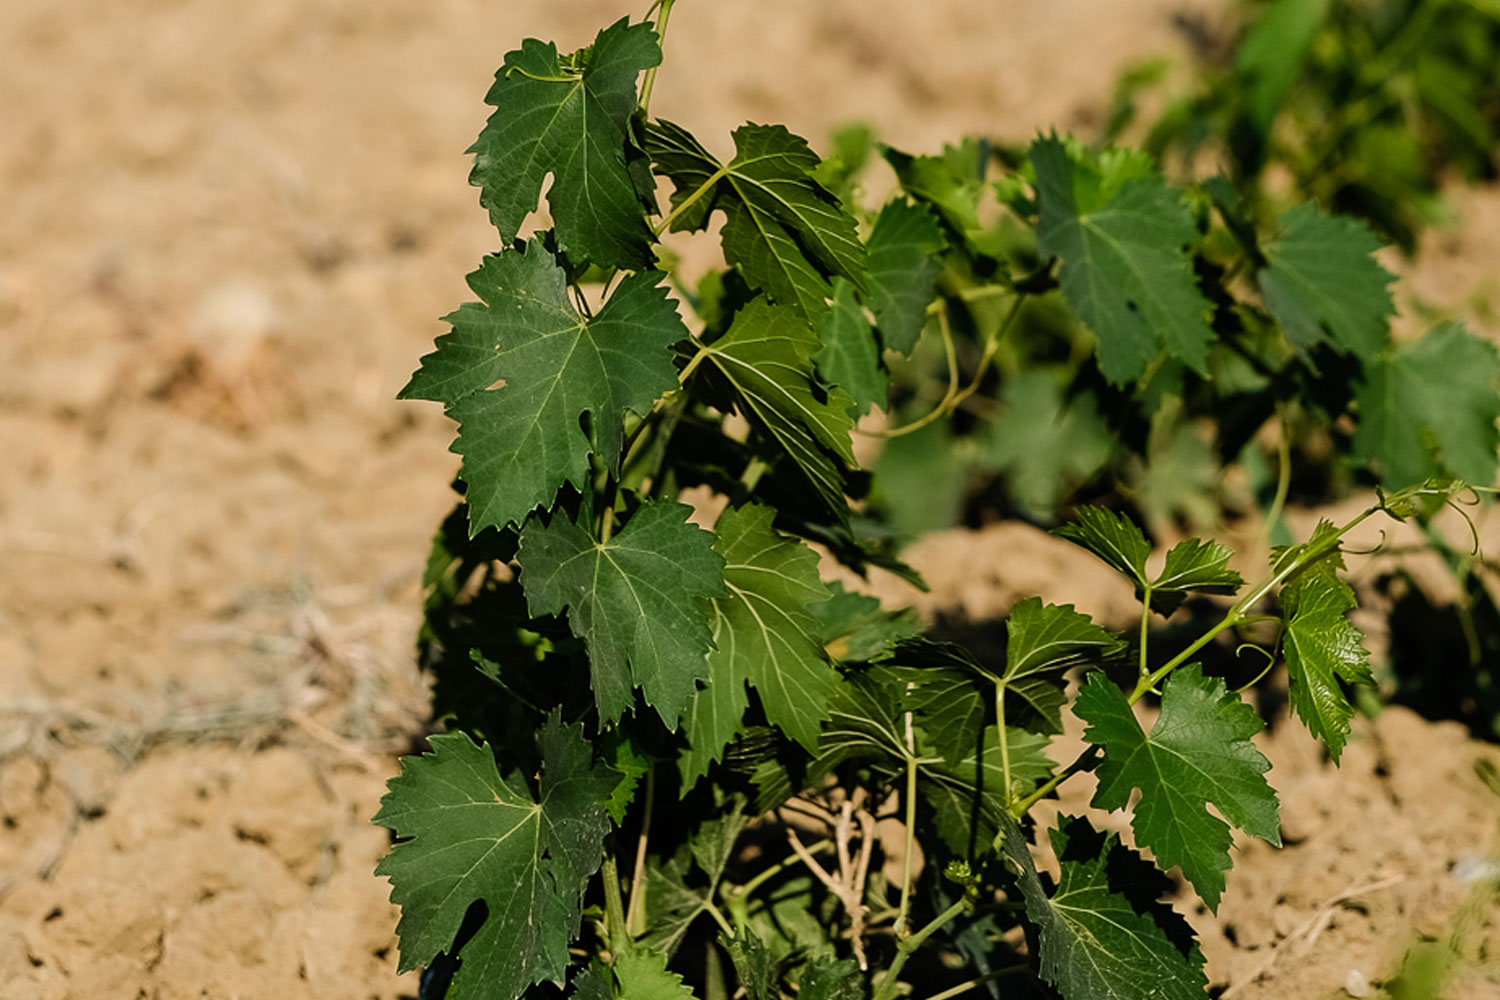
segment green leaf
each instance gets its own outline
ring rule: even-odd
[[[1285,616],[1289,618],[1296,614],[1302,593],[1312,587],[1326,587],[1338,593],[1344,610],[1352,609],[1357,603],[1354,591],[1340,576],[1345,567],[1340,539],[1340,531],[1333,523],[1325,519],[1320,522],[1306,542],[1294,545],[1274,547],[1270,561],[1273,572],[1277,574],[1295,563],[1300,563],[1297,569],[1285,578],[1279,597]]]
[[[852,467],[855,463],[850,436],[854,422],[848,413],[854,402],[842,389],[834,388],[823,398],[813,382],[813,357],[819,346],[816,332],[792,310],[757,298],[742,309],[724,336],[703,348],[707,360],[728,382],[742,413],[792,457],[831,511],[847,516],[842,473],[828,451]]]
[[[978,214],[979,202],[984,189],[984,165],[988,157],[988,149],[973,139],[967,139],[958,145],[946,145],[942,156],[912,156],[890,147],[881,147],[881,152],[896,174],[905,192],[933,206],[956,232],[967,235],[981,229]]]
[[[572,990],[569,994],[569,1000],[615,1000],[615,992],[610,971],[596,960],[575,976],[571,983]]]
[[[642,779],[651,769],[651,762],[635,746],[632,741],[615,729],[601,736],[600,741],[601,756],[607,761],[610,769],[617,777],[615,787],[606,804],[612,819],[617,826],[624,822],[626,811],[633,800],[636,789]]]
[[[1284,99],[1300,72],[1309,47],[1328,14],[1329,0],[1274,0],[1247,31],[1236,55],[1235,71],[1243,80],[1250,120],[1262,137],[1267,136]]]
[[[865,1000],[865,987],[864,978],[854,961],[822,958],[809,963],[803,973],[797,996],[798,1000]]]
[[[878,659],[902,640],[919,634],[923,628],[913,609],[907,608],[890,611],[883,608],[878,598],[846,590],[842,583],[836,581],[828,586],[832,597],[807,609],[819,620],[819,638],[831,659],[840,662],[870,662]]]
[[[1354,711],[1338,682],[1374,684],[1361,632],[1345,615],[1354,603],[1346,585],[1336,586],[1316,577],[1296,591],[1295,611],[1287,621],[1283,644],[1290,680],[1290,704],[1314,736],[1322,739],[1336,765],[1350,730],[1349,721]]]
[[[724,510],[716,525],[715,551],[724,559],[725,596],[714,599],[713,639],[716,649],[708,658],[709,678],[705,687],[739,689],[735,695],[700,691],[693,705],[714,713],[712,723],[700,726],[689,720],[689,739],[697,732],[720,742],[712,746],[712,759],[716,759],[737,729],[740,718],[733,713],[747,681],[756,689],[768,720],[813,753],[817,750],[820,724],[827,716],[827,701],[839,677],[826,658],[818,634],[818,621],[807,608],[830,597],[818,574],[818,557],[810,548],[778,534],[772,527],[775,510],[754,504]],[[684,760],[684,788],[707,768],[701,757],[710,747],[695,746],[691,771]]]
[[[1215,912],[1224,886],[1223,872],[1231,866],[1228,851],[1232,841],[1229,825],[1206,810],[1209,804],[1234,825],[1279,847],[1278,799],[1262,775],[1271,765],[1249,740],[1265,723],[1217,678],[1204,678],[1197,663],[1174,670],[1165,683],[1160,716],[1149,734],[1143,731],[1122,691],[1102,673],[1092,674],[1079,692],[1074,713],[1089,725],[1084,738],[1102,747],[1105,754],[1096,772],[1098,786],[1091,805],[1110,810],[1127,807],[1133,788],[1142,791],[1131,822],[1138,844],[1152,851],[1162,867],[1178,866],[1209,908]]]
[[[989,427],[982,440],[984,462],[1004,476],[1011,498],[1024,513],[1039,520],[1052,520],[1066,497],[1101,471],[1113,450],[1115,436],[1099,414],[1095,397],[1085,392],[1073,400],[1066,399],[1055,373],[1033,367],[1005,380],[999,396],[1005,410]]]
[[[590,480],[590,452],[612,468],[620,459],[624,412],[647,413],[658,396],[678,386],[671,346],[689,335],[654,270],[627,275],[595,317],[585,320],[568,299],[565,274],[541,245],[533,242],[524,249],[488,257],[467,280],[483,304],[466,303],[448,317],[454,332],[440,336],[400,396],[440,401],[461,427],[452,449],[464,457],[460,477],[466,482],[471,532],[521,522],[534,507],[550,505],[564,482],[583,488]],[[594,442],[579,424],[588,413]]]
[[[1164,615],[1171,615],[1190,592],[1233,595],[1245,582],[1238,572],[1228,568],[1233,551],[1215,542],[1184,539],[1167,552],[1163,570],[1152,583],[1151,607]]]
[[[749,1000],[779,1000],[779,994],[776,988],[776,965],[765,945],[755,933],[747,928],[741,928],[734,937],[720,937],[720,942],[729,953],[739,976],[740,984]]]
[[[1012,713],[1007,707],[1007,722],[1022,725],[1044,733],[1062,733],[1060,706],[1065,702],[1061,675],[1066,669],[1086,663],[1096,663],[1121,651],[1125,644],[1070,605],[1044,604],[1039,598],[1031,597],[1014,604],[1007,621],[1006,667],[1000,680],[1006,691],[1021,701],[1024,711]]]
[[[1020,828],[1007,815],[1003,821],[1001,849],[1017,876],[1029,920],[1039,931],[1040,974],[1067,1000],[1201,1000],[1208,984],[1192,929],[1172,910],[1158,902],[1167,881],[1136,854],[1118,843],[1117,834],[1100,835],[1084,820],[1061,816],[1049,836],[1062,870],[1055,893],[1048,898]]]
[[[711,664],[708,680],[696,690],[683,716],[682,727],[688,746],[679,756],[678,764],[682,779],[680,789],[684,797],[708,771],[714,762],[722,759],[725,748],[739,733],[744,715],[750,704],[744,676],[739,673],[719,674]]]
[[[1398,488],[1448,473],[1470,483],[1491,483],[1496,475],[1500,436],[1495,424],[1500,415],[1500,351],[1492,344],[1467,332],[1458,321],[1438,326],[1418,341],[1386,351],[1367,367],[1366,382],[1355,397],[1360,419],[1352,443],[1357,456],[1376,462],[1386,484]]]
[[[684,983],[681,976],[666,969],[666,955],[647,949],[637,948],[620,954],[612,967],[619,987],[619,1000],[694,1000],[694,994]]]
[[[1186,203],[1157,173],[1129,177],[1112,190],[1106,173],[1071,156],[1062,141],[1048,137],[1032,144],[1029,157],[1036,173],[1039,215],[1037,234],[1039,251],[1061,259],[1060,284],[1068,301],[1099,340],[1099,366],[1111,383],[1122,384],[1139,377],[1163,347],[1199,372],[1205,372],[1207,349],[1216,337],[1206,320],[1212,309],[1198,289],[1186,246],[1199,237]]]
[[[481,188],[480,200],[506,243],[514,239],[526,217],[536,209],[545,178],[554,176],[548,199],[559,246],[576,262],[586,260],[605,266],[638,269],[652,264],[652,238],[641,196],[632,180],[627,155],[642,156],[630,138],[630,119],[636,104],[636,79],[641,72],[660,63],[662,54],[652,24],[630,25],[625,18],[599,33],[592,47],[562,58],[553,44],[528,38],[520,49],[508,53],[485,100],[496,109],[470,150],[476,158],[469,182]]]
[[[642,503],[622,530],[603,543],[559,511],[548,523],[530,520],[523,531],[519,550],[520,578],[532,615],[559,614],[567,607],[571,631],[586,642],[601,721],[615,722],[632,703],[632,688],[637,685],[670,729],[694,695],[697,681],[707,676],[706,655],[712,647],[707,599],[724,595],[723,559],[712,550],[714,535],[686,522],[692,508],[672,501]]]
[[[1003,754],[996,726],[985,726],[979,745],[971,745],[966,755],[954,764],[924,764],[919,773],[919,792],[934,814],[934,828],[950,850],[962,856],[988,854],[1011,800],[1027,795],[1055,772],[1057,764],[1045,754],[1051,738],[1013,727],[1006,727],[1007,745]],[[1005,752],[1009,757],[1011,785],[1008,799],[1005,780]]]
[[[1088,549],[1124,575],[1134,584],[1138,599],[1149,595],[1150,608],[1167,616],[1178,608],[1189,592],[1233,594],[1244,582],[1239,574],[1226,566],[1234,552],[1216,543],[1187,539],[1175,545],[1167,554],[1162,571],[1154,578],[1148,577],[1146,567],[1150,546],[1140,528],[1126,517],[1096,506],[1086,506],[1075,509],[1075,522],[1055,528],[1054,533]]]
[[[554,710],[540,735],[543,767],[538,798],[534,798],[520,774],[501,777],[490,750],[461,733],[430,736],[431,754],[403,759],[401,775],[390,780],[375,820],[401,838],[375,870],[392,881],[391,900],[403,908],[399,927],[401,972],[429,964],[438,953],[450,948],[471,905],[482,900],[488,906],[484,923],[461,951],[462,961],[453,983],[455,995],[487,995],[511,1000],[533,983],[563,979],[568,963],[567,945],[578,932],[583,888],[600,864],[602,840],[611,826],[603,804],[615,783],[605,770],[595,765],[581,726],[564,726]]]
[[[1387,286],[1396,279],[1373,257],[1381,243],[1362,222],[1348,217],[1323,215],[1311,203],[1294,206],[1279,215],[1277,236],[1260,247],[1267,263],[1258,273],[1258,282],[1268,310],[1283,327],[1290,341],[1304,353],[1327,341],[1360,359],[1369,359],[1381,350],[1388,338],[1388,317],[1396,312]]]
[[[869,322],[855,299],[853,286],[843,278],[835,278],[833,284],[833,302],[820,321],[818,334],[822,345],[816,356],[818,373],[825,383],[842,388],[852,399],[850,414],[857,417],[867,414],[873,405],[884,409],[888,404],[888,374],[881,365],[877,341]]]
[[[816,324],[831,293],[827,277],[840,274],[860,290],[864,288],[865,250],[858,240],[854,218],[812,176],[820,161],[804,140],[781,126],[743,125],[733,133],[736,155],[728,164],[722,164],[683,128],[663,120],[649,125],[645,144],[659,172],[673,181],[674,231],[703,229],[715,208],[726,215],[721,236],[725,259],[737,267],[753,287],[765,290],[771,299],[798,313],[807,324]]]
[[[1086,548],[1121,573],[1134,584],[1138,593],[1143,593],[1149,584],[1145,564],[1150,552],[1150,546],[1141,529],[1127,517],[1115,514],[1102,507],[1088,505],[1077,508],[1074,513],[1074,522],[1054,528],[1053,533]]]
[[[885,346],[904,354],[910,353],[925,325],[928,305],[932,300],[935,280],[942,268],[942,255],[947,248],[947,242],[940,224],[926,208],[898,198],[886,204],[877,219],[866,245],[869,280],[868,300]]]

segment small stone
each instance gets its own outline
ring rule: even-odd
[[[1344,991],[1350,996],[1356,998],[1364,998],[1370,996],[1372,992],[1371,986],[1368,979],[1364,973],[1357,968],[1348,970],[1344,983]]]

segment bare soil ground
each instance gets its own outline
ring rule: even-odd
[[[139,0],[9,0],[0,6],[0,854],[0,996],[8,998],[370,998],[415,994],[414,976],[396,976],[395,913],[371,872],[386,840],[367,820],[425,714],[425,686],[411,664],[420,571],[431,530],[449,504],[450,430],[435,408],[393,402],[394,393],[466,291],[461,278],[495,242],[466,178],[465,149],[487,113],[480,100],[503,53],[525,34],[580,46],[598,26],[640,9],[609,0],[483,2]],[[1116,72],[1140,56],[1186,49],[1174,16],[1215,20],[1222,3],[978,0],[680,3],[653,110],[714,136],[745,120],[782,121],[819,143],[834,125],[861,118],[892,143],[923,151],[970,131],[1017,137],[1095,122]],[[1318,997],[1388,975],[1418,935],[1446,941],[1458,925],[1469,962],[1450,997],[1500,996],[1499,936],[1463,878],[1493,862],[1500,805],[1471,772],[1494,749],[1395,709],[1364,727],[1335,775],[1297,725],[1277,725],[1264,741],[1284,797],[1288,848],[1245,845],[1218,918],[1198,913],[1213,980],[1243,998]],[[921,607],[982,622],[1032,591],[1119,619],[1124,596],[1096,587],[1087,557],[1020,525],[927,539],[912,557],[936,585]],[[1500,199],[1481,191],[1460,207],[1463,225],[1432,240],[1413,286],[1426,300],[1481,311],[1492,280]]]

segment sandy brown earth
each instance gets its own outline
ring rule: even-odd
[[[503,53],[525,34],[581,45],[598,26],[639,9],[601,0],[260,1],[10,0],[0,6],[0,733],[0,998],[369,998],[415,993],[415,978],[395,975],[395,914],[371,870],[386,840],[367,820],[425,712],[424,684],[411,665],[418,577],[430,531],[449,503],[449,428],[436,410],[391,399],[465,289],[461,278],[496,241],[467,185],[463,151],[486,115],[480,100]],[[848,119],[870,121],[889,142],[922,151],[970,131],[1022,138],[1048,126],[1089,128],[1120,68],[1144,54],[1185,51],[1173,14],[1213,17],[1222,4],[1154,1],[1105,8],[1093,0],[680,2],[653,108],[702,134],[722,135],[742,120],[782,121],[816,141]],[[1212,977],[1242,998],[1317,997],[1390,974],[1412,941],[1464,929],[1459,997],[1500,997],[1487,899],[1463,879],[1493,862],[1500,801],[1473,776],[1472,761],[1496,755],[1455,729],[1393,710],[1365,726],[1335,774],[1297,726],[1279,724],[1264,741],[1286,802],[1287,850],[1246,845],[1217,920],[1199,913]],[[1086,557],[1021,526],[929,538],[912,556],[935,584],[922,609],[982,621],[1036,590],[1119,620],[1127,595],[1099,589]],[[1465,207],[1463,227],[1433,238],[1413,286],[1425,299],[1483,313],[1492,282],[1498,200],[1482,191]]]

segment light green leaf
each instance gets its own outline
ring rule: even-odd
[[[714,599],[713,640],[716,648],[708,657],[709,677],[706,687],[738,689],[734,694],[700,691],[693,705],[714,714],[711,724],[688,723],[690,740],[697,732],[718,743],[712,746],[712,759],[716,759],[737,729],[743,710],[743,688],[747,681],[756,689],[768,720],[813,753],[817,751],[820,724],[827,716],[827,701],[839,677],[824,655],[816,618],[806,609],[830,597],[818,574],[818,555],[799,542],[781,536],[772,527],[775,510],[754,504],[725,510],[716,525],[715,551],[723,558],[726,595]],[[684,762],[684,787],[703,772],[698,765],[711,746],[695,747],[692,772]]]
[[[1312,734],[1323,740],[1336,764],[1349,734],[1353,708],[1339,685],[1339,679],[1349,683],[1374,684],[1369,667],[1369,657],[1359,630],[1345,615],[1354,604],[1346,585],[1335,586],[1317,576],[1296,590],[1295,612],[1287,620],[1283,644],[1290,680],[1290,704]]]
[[[1284,99],[1300,72],[1309,47],[1328,14],[1329,0],[1273,0],[1246,33],[1236,55],[1235,72],[1243,79],[1250,120],[1262,137],[1267,136]]]
[[[999,841],[1008,864],[1016,874],[1029,920],[1039,931],[1040,974],[1067,1000],[1202,1000],[1208,983],[1192,929],[1174,911],[1158,902],[1167,882],[1138,855],[1119,844],[1117,834],[1098,835],[1084,820],[1059,815],[1059,827],[1049,834],[1060,863],[1061,874],[1055,893],[1048,898],[1031,856],[1029,845],[1016,823],[1006,815]]]
[[[678,764],[682,779],[681,792],[685,796],[709,770],[713,763],[721,759],[725,748],[739,732],[745,712],[750,705],[744,675],[736,673],[720,673],[710,666],[708,680],[695,692],[683,717],[682,728],[689,745],[679,757]]]
[[[620,954],[612,967],[619,989],[619,1000],[694,1000],[694,994],[684,983],[681,976],[666,969],[666,955],[647,949],[637,948]]]
[[[1386,484],[1398,488],[1448,473],[1470,483],[1490,484],[1496,477],[1500,438],[1495,422],[1500,416],[1500,352],[1494,345],[1467,332],[1459,322],[1441,324],[1418,341],[1386,351],[1367,367],[1365,384],[1355,397],[1360,419],[1352,441],[1355,454],[1376,463]]]
[[[940,224],[926,208],[898,198],[886,204],[877,219],[866,246],[869,277],[868,300],[885,346],[904,354],[910,353],[924,327],[936,279],[943,266],[941,256],[948,246]]]
[[[1232,841],[1229,825],[1206,810],[1209,803],[1232,824],[1279,847],[1278,800],[1263,776],[1271,765],[1249,740],[1265,723],[1217,678],[1204,678],[1198,665],[1192,664],[1174,670],[1165,683],[1160,717],[1149,734],[1143,731],[1122,691],[1100,672],[1089,676],[1074,705],[1075,714],[1089,724],[1084,739],[1101,746],[1105,754],[1096,771],[1098,786],[1091,805],[1110,810],[1127,807],[1133,788],[1142,791],[1131,822],[1138,844],[1151,850],[1163,868],[1177,865],[1208,907],[1215,912],[1224,886],[1223,872],[1231,866],[1228,851]]]
[[[1309,203],[1292,207],[1279,215],[1277,236],[1260,247],[1267,263],[1258,273],[1258,280],[1267,308],[1284,329],[1291,343],[1305,352],[1326,341],[1361,359],[1370,359],[1385,345],[1388,335],[1388,317],[1396,312],[1387,286],[1396,279],[1372,256],[1380,247],[1380,242],[1362,222],[1351,218],[1324,215]]]
[[[392,881],[391,900],[403,908],[399,927],[401,972],[427,964],[441,951],[450,949],[471,904],[483,899],[489,911],[482,926],[460,952],[461,964],[452,985],[456,995],[486,995],[511,1000],[533,983],[562,979],[568,964],[568,944],[578,932],[583,888],[600,864],[602,840],[611,826],[603,804],[615,782],[603,768],[595,766],[581,726],[563,726],[554,710],[540,736],[543,767],[538,800],[518,773],[501,777],[491,751],[462,733],[430,736],[432,754],[403,758],[401,775],[390,780],[375,820],[401,838],[375,870]]]
[[[484,302],[465,304],[447,318],[454,330],[440,337],[400,396],[440,401],[461,427],[452,449],[464,458],[460,476],[466,484],[471,532],[522,522],[535,506],[550,506],[564,482],[581,488],[589,482],[591,451],[611,467],[619,463],[625,411],[646,414],[658,397],[678,384],[671,346],[689,335],[654,270],[628,275],[592,320],[580,316],[569,300],[564,273],[541,245],[533,242],[524,249],[488,257],[467,281]],[[579,424],[588,413],[594,442]]]
[[[712,647],[708,598],[724,596],[723,559],[712,550],[713,534],[686,523],[692,508],[672,501],[642,503],[622,530],[603,543],[559,511],[545,524],[533,518],[523,530],[519,550],[520,578],[532,615],[560,614],[566,607],[571,630],[586,642],[600,718],[606,723],[616,721],[632,703],[632,690],[637,684],[670,729],[674,727],[708,670],[706,656]]]
[[[981,229],[978,214],[979,202],[984,190],[984,168],[989,149],[973,139],[967,139],[958,145],[946,145],[941,156],[913,156],[889,147],[882,147],[881,152],[896,174],[905,192],[933,206],[959,234],[969,234]]]
[[[1084,393],[1071,400],[1065,398],[1056,373],[1034,367],[1005,380],[999,394],[1004,410],[982,437],[984,462],[1004,476],[1012,500],[1028,515],[1041,520],[1052,520],[1065,497],[1095,476],[1109,459],[1116,438],[1100,415],[1094,395]]]
[[[1212,308],[1199,292],[1186,246],[1199,236],[1185,201],[1154,172],[1142,177],[1134,167],[1121,175],[1129,178],[1112,191],[1109,174],[1072,156],[1062,142],[1053,137],[1034,141],[1029,155],[1036,174],[1039,215],[1037,234],[1039,251],[1062,260],[1060,280],[1065,297],[1098,339],[1100,368],[1112,383],[1122,384],[1138,378],[1162,348],[1200,372],[1205,372],[1207,349],[1216,337],[1207,321]]]
[[[1075,521],[1053,529],[1053,533],[1086,548],[1121,573],[1135,585],[1139,594],[1149,585],[1145,564],[1150,552],[1150,546],[1140,528],[1126,516],[1115,514],[1102,507],[1089,505],[1079,507],[1074,513]]]
[[[636,81],[641,72],[660,63],[661,53],[652,24],[629,25],[625,18],[599,33],[592,47],[562,58],[553,44],[530,39],[508,54],[485,100],[496,109],[469,152],[476,156],[469,182],[481,188],[481,201],[506,244],[515,238],[524,219],[536,209],[545,177],[554,176],[548,199],[560,248],[576,262],[586,260],[605,266],[638,269],[652,264],[652,237],[641,195],[633,184],[627,155],[643,156],[630,138],[630,119],[636,105]]]
[[[725,259],[738,268],[753,288],[765,290],[770,298],[799,314],[806,323],[815,325],[831,293],[827,278],[840,274],[859,289],[864,289],[865,250],[859,242],[853,217],[812,176],[820,161],[804,140],[781,126],[746,124],[733,132],[737,156],[723,165],[681,126],[658,120],[648,127],[646,146],[659,172],[674,182],[673,208],[679,211],[670,228],[675,231],[704,229],[713,210],[723,210],[725,218],[721,236]],[[706,183],[712,187],[687,204]]]
[[[820,321],[818,333],[822,345],[816,356],[818,373],[825,383],[842,388],[852,399],[850,414],[857,417],[867,414],[873,406],[886,408],[889,376],[881,365],[878,346],[871,326],[855,299],[853,286],[841,277],[833,280],[833,302]]]
[[[854,402],[841,388],[830,389],[823,399],[814,387],[812,358],[818,349],[817,334],[791,308],[769,304],[759,297],[742,308],[723,337],[706,346],[706,362],[724,376],[744,416],[770,436],[791,456],[831,510],[846,518],[842,473],[828,451],[852,467],[855,463],[850,436],[854,422],[848,413]]]

